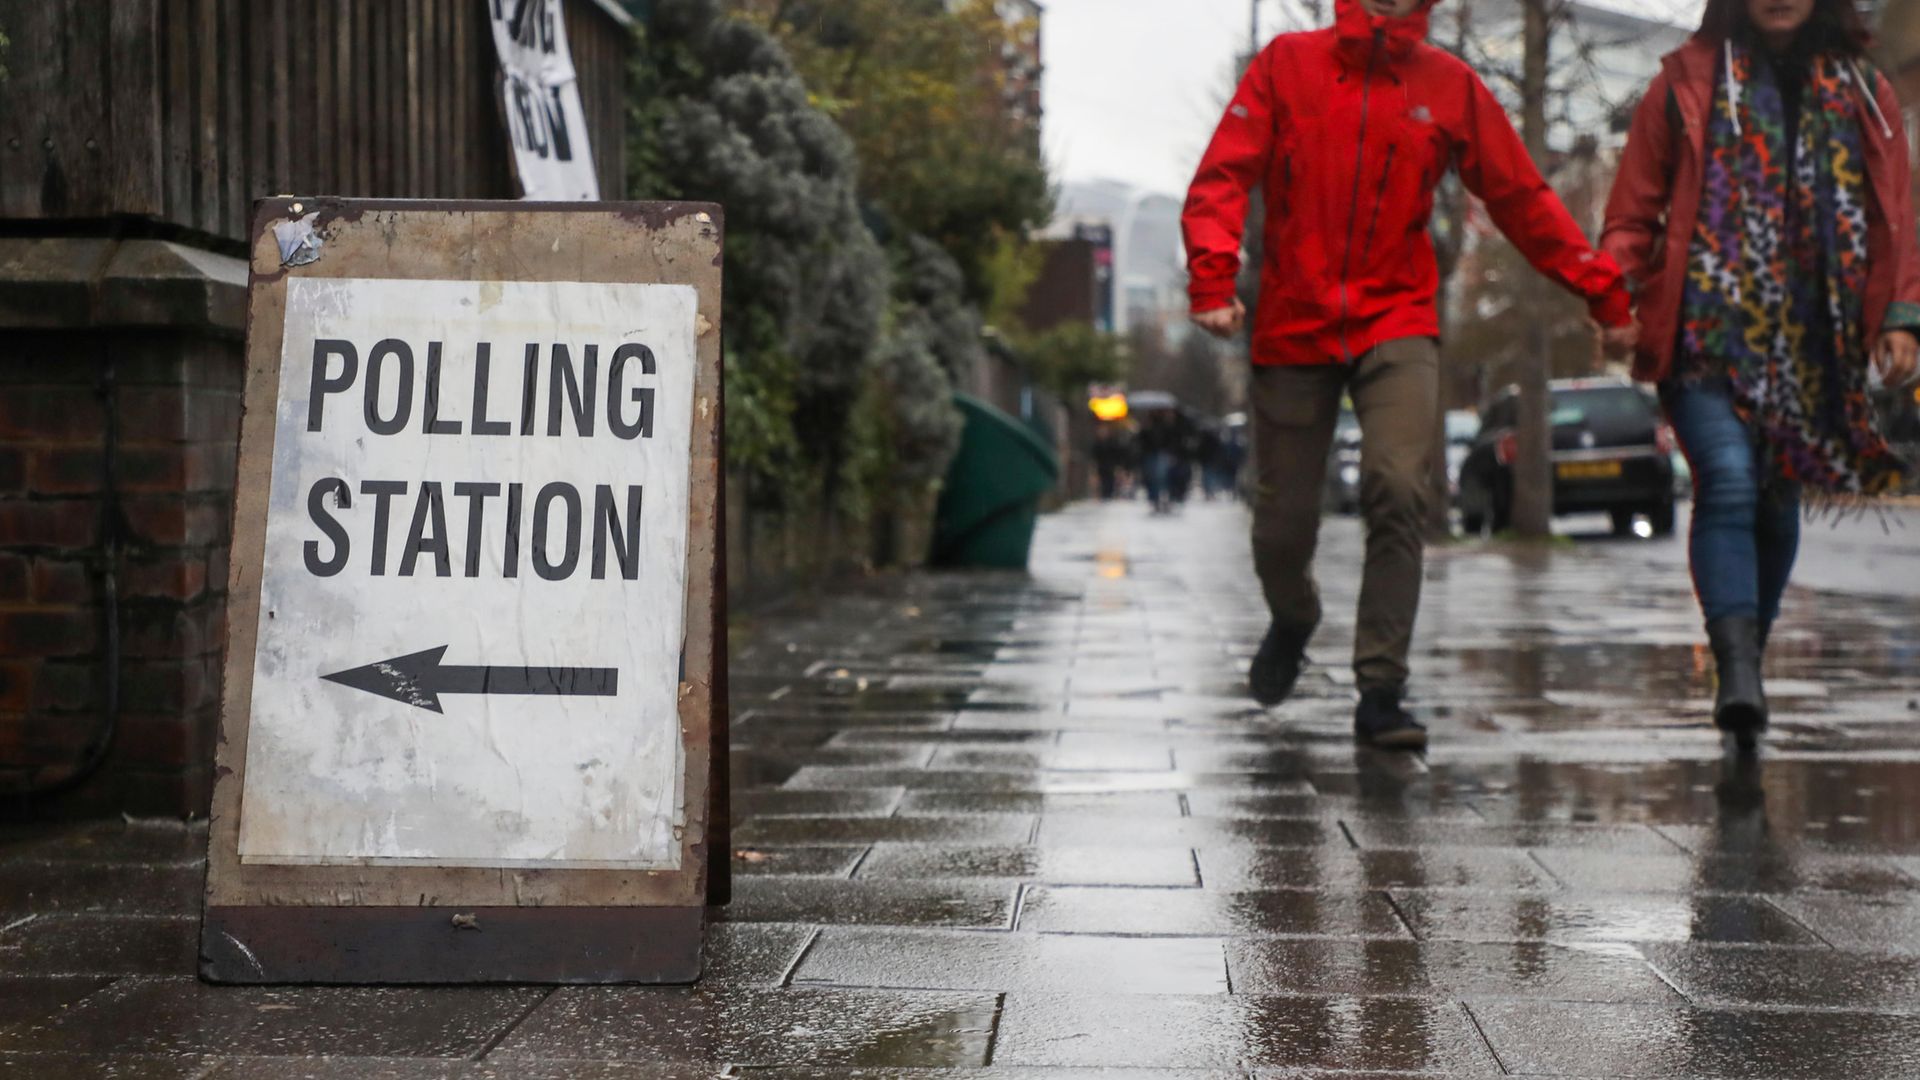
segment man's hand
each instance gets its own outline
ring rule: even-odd
[[[1889,388],[1902,389],[1914,380],[1916,373],[1920,368],[1920,340],[1913,332],[1905,330],[1890,330],[1882,334],[1875,352],[1884,384]]]
[[[1640,337],[1640,328],[1637,322],[1622,326],[1602,328],[1601,341],[1604,354],[1608,359],[1619,361],[1629,359],[1633,354],[1639,343]]]
[[[1239,334],[1245,323],[1246,309],[1243,303],[1236,298],[1230,306],[1195,313],[1191,315],[1192,322],[1206,332],[1218,338],[1224,339],[1233,337]]]

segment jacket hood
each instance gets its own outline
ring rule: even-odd
[[[1429,28],[1429,14],[1439,0],[1424,0],[1412,14],[1397,18],[1380,18],[1369,14],[1358,0],[1336,0],[1335,27],[1342,57],[1350,62],[1364,67],[1372,57],[1372,50],[1376,37],[1390,59],[1404,58],[1426,39]]]

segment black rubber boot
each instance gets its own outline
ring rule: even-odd
[[[1741,751],[1753,751],[1768,722],[1768,713],[1761,673],[1761,626],[1756,618],[1737,616],[1708,620],[1707,629],[1718,672],[1718,686],[1714,714],[1715,725],[1733,738]]]
[[[1355,715],[1355,736],[1357,741],[1377,749],[1394,750],[1420,750],[1427,746],[1428,738],[1426,729],[1403,706],[1403,688],[1363,690]]]
[[[1270,627],[1250,666],[1248,678],[1250,694],[1259,705],[1269,708],[1281,704],[1292,694],[1306,661],[1304,648],[1312,633],[1312,628],[1289,628],[1275,622]]]

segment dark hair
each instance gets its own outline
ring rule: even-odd
[[[1872,33],[1852,0],[1814,0],[1814,9],[1807,23],[1800,29],[1795,49],[1804,52],[1835,52],[1852,57],[1864,56],[1872,48]],[[1753,35],[1747,11],[1748,0],[1708,0],[1697,36],[1717,45],[1727,40],[1750,41]]]

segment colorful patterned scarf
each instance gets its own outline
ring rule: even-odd
[[[1853,65],[1823,54],[1812,60],[1801,96],[1796,138],[1788,147],[1788,116],[1772,66],[1736,44],[1721,61],[1708,134],[1704,197],[1690,250],[1682,313],[1682,379],[1727,379],[1735,405],[1763,447],[1777,479],[1804,484],[1812,495],[1878,495],[1899,486],[1899,464],[1878,429],[1867,380],[1871,346],[1865,339],[1864,296],[1867,279],[1867,176],[1856,100],[1863,91]]]

